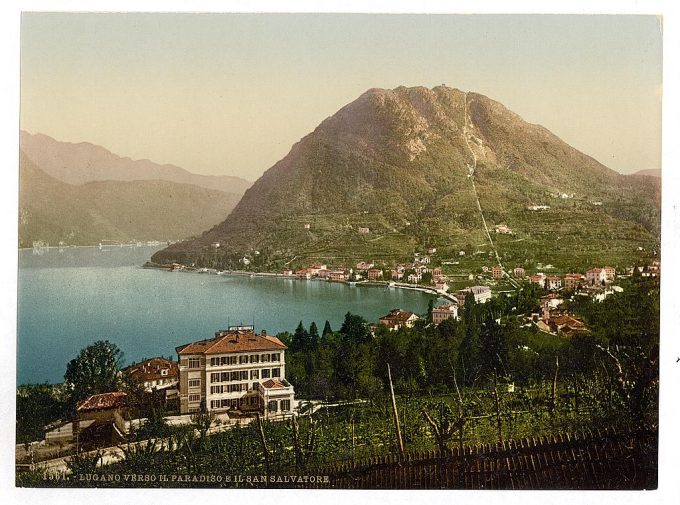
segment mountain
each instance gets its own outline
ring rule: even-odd
[[[636,175],[656,177],[661,178],[662,174],[661,173],[661,169],[644,169],[636,172],[630,175]]]
[[[90,245],[105,240],[126,242],[132,240],[175,240],[189,237],[197,230],[207,228],[221,221],[225,213],[235,206],[241,196],[191,185],[159,180],[129,181],[99,181],[78,185],[69,184],[59,180],[46,173],[21,150],[20,157],[19,232],[19,247],[30,247],[34,241],[42,240],[54,245],[62,241],[70,245]]]
[[[173,165],[160,165],[148,160],[134,160],[114,154],[100,146],[85,142],[77,143],[62,142],[42,134],[32,134],[25,131],[20,131],[20,147],[29,158],[48,174],[57,179],[70,184],[81,184],[94,181],[111,180],[125,181],[140,180],[162,180],[186,184],[190,184],[209,189],[213,189],[235,194],[242,194],[250,186],[250,182],[238,177],[198,175]]]
[[[489,228],[504,223],[514,231],[512,236],[493,236],[502,259],[513,262],[540,261],[569,267],[608,259],[608,263],[630,261],[630,251],[655,247],[658,241],[660,184],[652,179],[620,175],[565,143],[545,128],[527,122],[501,104],[482,95],[441,86],[433,88],[371,89],[324,121],[315,130],[293,146],[288,155],[268,170],[249,188],[227,219],[195,239],[175,244],[153,256],[153,262],[191,261],[231,267],[242,254],[257,256],[259,268],[276,268],[290,261],[293,266],[313,259],[348,265],[359,259],[374,259],[386,265],[405,259],[427,246],[436,246],[443,258],[464,249],[489,252],[478,200]],[[548,211],[534,212],[526,208],[532,205],[549,205]],[[211,242],[223,243],[219,251],[210,251]]]

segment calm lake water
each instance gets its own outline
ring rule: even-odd
[[[301,319],[307,327],[314,320],[322,330],[325,320],[329,320],[334,330],[339,328],[346,312],[360,314],[369,321],[375,321],[390,309],[397,307],[424,314],[431,296],[420,292],[378,287],[352,287],[340,283],[240,276],[222,276],[192,273],[175,273],[140,267],[159,247],[128,248],[106,247],[102,249],[82,248],[50,249],[40,256],[30,250],[20,250],[19,257],[17,383],[62,382],[67,362],[78,354],[79,350],[97,340],[110,340],[124,352],[126,363],[154,356],[176,356],[174,349],[181,344],[212,336],[216,330],[237,324],[255,324],[256,330],[266,329],[268,333],[294,330]]]

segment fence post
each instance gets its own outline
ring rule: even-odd
[[[398,443],[398,447],[400,454],[404,454],[404,447],[401,432],[399,419],[394,392],[392,380],[391,375],[391,370],[388,362],[387,367],[388,375],[393,413]]]

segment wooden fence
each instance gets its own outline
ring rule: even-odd
[[[602,489],[656,489],[658,441],[657,431],[645,430],[621,433],[609,430],[505,441],[501,443],[451,449],[443,454],[437,451],[407,453],[402,456],[390,455],[316,469],[318,474],[329,475],[330,487],[346,489]]]

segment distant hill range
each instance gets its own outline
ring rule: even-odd
[[[350,264],[358,258],[388,263],[410,257],[427,246],[436,246],[441,257],[455,257],[460,249],[489,253],[476,195],[492,234],[497,226],[505,223],[513,235],[494,235],[502,258],[510,263],[539,260],[566,267],[630,260],[634,251],[657,247],[660,224],[660,181],[654,178],[623,176],[573,148],[541,126],[528,123],[501,104],[480,94],[439,86],[432,89],[422,88],[371,89],[337,112],[291,148],[291,152],[262,175],[223,222],[194,239],[172,245],[152,257],[155,262],[192,261],[215,266],[237,266],[241,255],[256,258],[261,269],[300,264],[314,259],[336,264]],[[550,208],[542,211],[531,210],[539,204]]]
[[[78,143],[62,142],[43,134],[32,134],[25,131],[20,131],[20,147],[29,158],[48,174],[57,179],[70,184],[83,184],[87,182],[109,180],[123,181],[144,180],[162,180],[186,184],[191,184],[201,187],[236,194],[243,194],[252,183],[242,178],[230,176],[214,176],[194,174],[182,168],[169,164],[161,165],[146,159],[135,160],[117,155],[100,146],[85,142]]]
[[[92,245],[102,241],[163,240],[175,240],[184,239],[221,221],[236,204],[249,183],[237,177],[214,177],[192,174],[178,167],[158,165],[146,160],[137,161],[121,158],[101,147],[90,144],[75,144],[59,142],[45,135],[33,135],[21,132],[20,183],[19,247],[30,247],[36,240],[56,245],[60,242],[71,245]]]
[[[633,175],[639,175],[655,177],[661,178],[662,174],[660,169],[643,169],[645,170],[640,170],[632,174]]]

